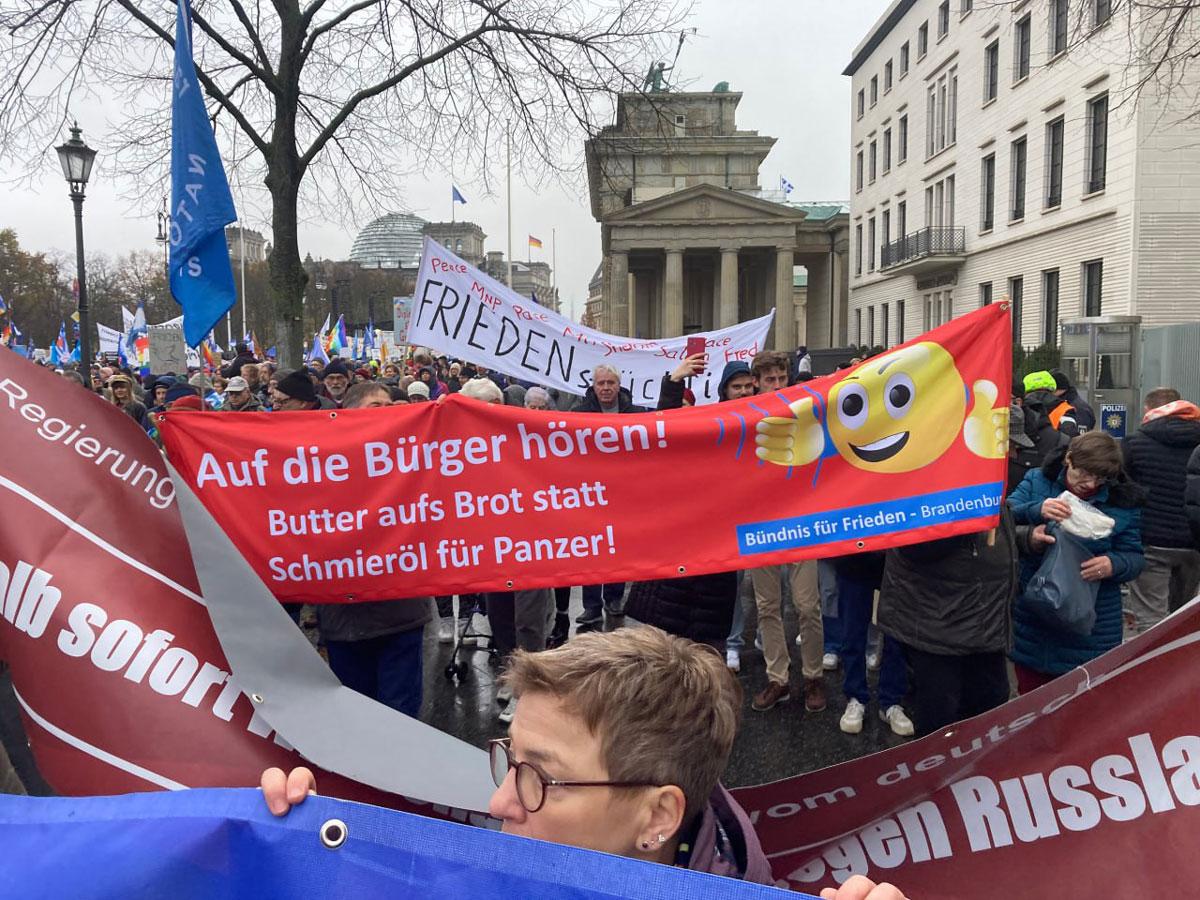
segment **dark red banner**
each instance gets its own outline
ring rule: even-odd
[[[335,602],[659,578],[728,570],[885,547],[986,528],[996,522],[1006,471],[1010,325],[1005,303],[974,312],[855,368],[778,392],[715,405],[639,415],[565,414],[488,405],[454,395],[444,403],[343,411],[227,415],[167,413],[160,429],[170,459],[275,595],[284,600]]]

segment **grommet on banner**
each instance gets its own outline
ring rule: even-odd
[[[322,844],[327,848],[332,850],[337,849],[344,844],[348,836],[348,828],[341,819],[329,819],[321,825],[319,833]]]
[[[332,419],[336,419],[337,417],[337,413],[335,412],[330,412],[328,416]]]
[[[856,541],[856,546],[859,550],[865,547],[865,542],[861,540],[857,540],[859,541]]]
[[[509,580],[507,581],[506,582],[506,587],[510,589],[513,588],[513,581]]]
[[[679,575],[683,575],[686,571],[686,567],[684,566],[679,566],[677,570]]]
[[[264,701],[263,695],[256,693],[250,694],[250,699],[257,704],[262,704]]]

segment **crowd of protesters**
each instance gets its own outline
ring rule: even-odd
[[[875,714],[897,736],[926,735],[1040,686],[1148,629],[1197,594],[1200,581],[1200,408],[1167,386],[1146,393],[1140,426],[1121,442],[1096,428],[1096,415],[1061,371],[1040,371],[1014,381],[1009,412],[1007,499],[996,529],[876,552],[643,583],[582,585],[582,613],[572,624],[568,612],[572,587],[319,607],[315,619],[329,663],[342,682],[412,716],[421,715],[423,631],[434,620],[441,643],[493,650],[508,670],[495,697],[500,721],[512,723],[522,692],[574,697],[575,705],[600,704],[602,723],[625,716],[602,698],[550,682],[599,674],[603,661],[639,652],[649,665],[694,667],[715,696],[741,696],[736,679],[748,639],[763,653],[766,682],[755,686],[749,708],[763,715],[792,698],[792,646],[784,627],[783,604],[789,596],[798,618],[799,693],[808,712],[824,711],[837,672],[846,701],[838,726],[847,734],[860,734],[875,686]],[[156,436],[156,415],[166,409],[254,412],[369,407],[429,402],[457,392],[476,401],[542,410],[613,414],[641,413],[616,369],[598,365],[582,399],[419,349],[406,361],[354,363],[340,359],[283,372],[239,344],[234,360],[210,375],[199,372],[137,377],[106,366],[94,371],[90,387]],[[1079,541],[1085,560],[1071,577],[1094,598],[1094,625],[1084,633],[1059,628],[1039,607],[1031,585],[1058,541]],[[813,378],[808,356],[763,351],[750,363],[730,362],[720,375],[718,401],[730,402]],[[732,732],[721,740],[715,774],[700,781],[721,806],[717,810],[689,796],[663,814],[673,825],[672,853],[678,853],[678,831],[702,809],[730,827],[750,827],[716,782],[732,747]],[[514,742],[492,749],[500,797],[515,770],[508,820],[537,818],[519,780],[523,772]],[[687,382],[708,364],[700,353],[663,376],[658,409],[694,404]],[[655,626],[678,643],[639,638],[607,638],[635,624]],[[606,773],[636,774],[637,767],[611,761]],[[704,659],[724,660],[722,681]],[[1081,535],[1071,523],[1087,520],[1094,529]],[[732,712],[734,730],[741,704],[729,701]],[[604,633],[607,643],[594,643],[588,632]],[[539,796],[552,784],[540,773]],[[754,876],[742,859],[741,877]],[[284,782],[271,782],[279,799]]]

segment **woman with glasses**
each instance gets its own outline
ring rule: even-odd
[[[490,764],[497,787],[488,808],[506,833],[766,884],[773,883],[770,866],[748,817],[718,781],[728,762],[739,723],[742,703],[741,689],[716,651],[648,626],[582,634],[562,647],[538,653],[516,652],[505,678],[517,703],[507,738],[490,742]],[[312,772],[300,767],[287,776],[278,768],[263,772],[262,785],[268,808],[280,816],[314,787]],[[821,893],[828,900],[905,900],[899,891],[855,875],[839,888]]]
[[[1103,432],[1089,432],[1073,438],[1067,447],[1051,453],[1040,469],[1030,470],[1007,501],[1016,524],[1030,526],[1021,555],[1020,590],[1014,613],[1014,640],[1012,653],[1019,693],[1026,693],[1120,645],[1123,631],[1120,584],[1137,578],[1144,565],[1141,540],[1141,513],[1144,491],[1127,478],[1118,441]],[[1067,501],[1058,499],[1065,490],[1084,500],[1114,520],[1114,527],[1107,537],[1083,541],[1093,556],[1082,564],[1079,576],[1083,581],[1099,581],[1095,626],[1088,636],[1059,631],[1039,620],[1023,604],[1021,594],[1040,565],[1044,551],[1055,539],[1045,531],[1047,523],[1060,523],[1071,515]]]

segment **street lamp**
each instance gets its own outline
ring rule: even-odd
[[[76,234],[77,272],[79,287],[78,308],[80,332],[80,352],[81,365],[86,366],[84,373],[85,386],[91,387],[91,374],[90,329],[88,313],[83,233],[82,207],[85,196],[84,190],[91,172],[96,152],[83,141],[77,121],[71,129],[71,138],[56,149],[64,175],[70,187],[70,197],[74,205]]]

